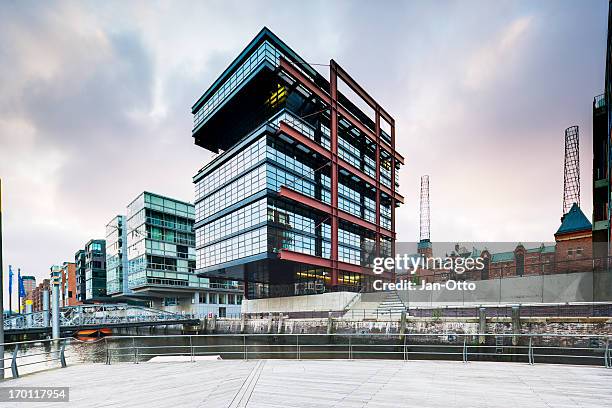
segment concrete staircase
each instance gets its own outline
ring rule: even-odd
[[[365,312],[364,316],[364,320],[371,320],[388,319],[399,320],[401,316],[402,311],[407,310],[397,291],[384,292],[383,299],[379,304],[376,309]]]

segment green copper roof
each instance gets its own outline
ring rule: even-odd
[[[563,216],[561,225],[557,231],[555,235],[560,234],[569,233],[579,231],[592,230],[592,225],[576,203],[574,203],[568,213]]]
[[[514,256],[514,252],[502,252],[500,253],[495,253],[491,255],[492,259],[492,262],[497,262],[510,261],[514,260],[515,254]]]
[[[430,247],[432,247],[431,241],[428,239],[421,239],[418,243],[418,249],[432,248]]]

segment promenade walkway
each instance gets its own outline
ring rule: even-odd
[[[0,403],[3,408],[44,407],[148,407],[204,407],[263,407],[420,407],[510,407],[514,408],[565,407],[612,407],[612,371],[602,367],[537,364],[533,366],[518,363],[425,361],[345,360],[255,360],[251,361],[220,360],[212,361],[152,363],[84,364],[27,375],[15,380],[4,381],[0,386],[70,386],[70,403]]]

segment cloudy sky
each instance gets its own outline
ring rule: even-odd
[[[332,57],[356,78],[396,118],[398,150],[407,158],[400,174],[401,191],[407,202],[397,213],[399,240],[409,241],[418,239],[418,195],[420,175],[430,174],[433,241],[549,241],[558,226],[562,207],[563,131],[576,123],[581,131],[582,208],[590,216],[592,98],[603,90],[607,12],[607,0],[574,1],[412,2],[321,1],[79,2],[33,2],[4,0],[0,6],[0,173],[4,187],[4,266],[11,264],[38,278],[47,276],[50,265],[73,259],[74,252],[90,238],[104,237],[104,225],[140,192],[146,189],[193,202],[192,176],[212,155],[192,144],[190,106],[265,24],[310,62],[326,64]]]

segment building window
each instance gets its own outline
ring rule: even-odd
[[[516,253],[515,257],[516,269],[516,275],[519,276],[523,276],[524,274],[524,264],[525,266],[524,259],[524,254],[522,253]]]
[[[572,257],[574,254],[574,250],[573,248],[569,248],[567,251],[567,255],[568,257]]]
[[[575,255],[578,256],[582,256],[583,254],[583,248],[581,247],[579,247],[575,249]]]
[[[162,301],[163,306],[176,306],[180,304],[179,301],[180,300],[176,297],[164,297]]]

